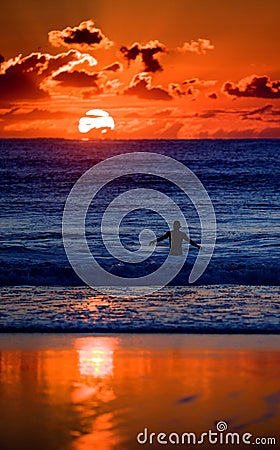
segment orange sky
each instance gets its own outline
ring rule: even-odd
[[[115,130],[101,135],[100,130],[93,130],[84,136],[91,138],[129,139],[140,138],[205,138],[280,137],[279,118],[280,81],[278,24],[280,5],[277,1],[214,1],[200,0],[195,2],[186,0],[160,1],[154,0],[135,2],[124,0],[83,0],[79,2],[62,0],[41,2],[11,0],[3,6],[0,21],[0,69],[0,137],[61,137],[75,139],[84,137],[77,129],[79,119],[90,109],[105,109],[115,120]]]

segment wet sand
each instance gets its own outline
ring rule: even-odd
[[[185,432],[194,432],[199,439],[200,433],[210,430],[217,432],[216,423],[224,420],[228,427],[227,432],[252,433],[252,442],[258,437],[275,437],[280,444],[280,335],[228,335],[122,334],[100,335],[62,334],[0,334],[0,406],[1,410],[0,433],[0,450],[131,450],[142,448],[187,448],[186,444],[160,444],[156,441],[159,432],[165,433],[169,439],[172,432],[180,436]],[[136,437],[146,429],[157,434],[153,438],[153,445],[138,443]],[[216,445],[204,443],[197,446],[204,448],[248,448],[248,446]],[[277,445],[259,445],[259,448],[277,448]]]

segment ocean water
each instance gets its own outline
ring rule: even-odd
[[[280,329],[280,318],[279,291],[278,287],[258,286],[253,286],[219,285],[221,286],[166,287],[148,296],[131,297],[124,288],[122,297],[114,298],[114,296],[97,294],[90,288],[84,287],[2,287],[2,300],[0,304],[0,327],[1,331],[78,332],[134,332],[157,333],[161,332],[176,333],[232,333],[236,334],[253,333],[278,333]]]
[[[192,287],[192,295],[201,300],[201,288],[210,289],[228,306],[232,304],[238,318],[238,306],[245,288],[251,292],[251,301],[260,308],[258,320],[241,316],[238,322],[238,328],[245,328],[251,324],[254,329],[277,329],[277,320],[268,323],[261,312],[265,302],[268,316],[275,313],[279,307],[280,256],[279,197],[280,189],[279,140],[267,140],[131,141],[73,141],[50,139],[13,139],[0,141],[1,167],[1,191],[0,196],[1,216],[0,267],[0,282],[3,301],[12,304],[11,293],[25,306],[27,297],[32,302],[30,288],[36,297],[38,290],[49,292],[45,287],[56,286],[60,293],[58,298],[67,301],[69,288],[78,287],[88,297],[87,289],[71,267],[65,253],[62,238],[62,218],[65,202],[72,187],[83,173],[97,163],[109,157],[130,152],[154,152],[172,157],[189,167],[199,178],[208,192],[215,210],[217,223],[217,238],[214,254],[205,272]],[[132,277],[146,275],[160,267],[168,254],[168,241],[161,242],[151,256],[139,264],[122,262],[110,254],[104,245],[100,229],[103,214],[110,201],[131,189],[140,188],[151,188],[165,194],[177,204],[187,219],[190,237],[200,243],[201,234],[198,214],[188,197],[177,187],[168,181],[152,175],[135,174],[122,176],[107,184],[92,201],[86,219],[86,232],[89,248],[104,269],[119,276]],[[128,213],[121,224],[120,237],[123,246],[132,251],[139,249],[139,233],[149,227],[158,236],[167,231],[167,225],[163,218],[146,208]],[[196,248],[190,248],[186,262],[180,272],[170,284],[182,287],[183,292],[177,298],[185,304],[193,302],[188,296],[188,278],[197,254]],[[177,304],[176,320],[170,325],[161,317],[162,329],[179,327],[187,312]],[[169,287],[155,298],[168,300]],[[2,326],[13,327],[13,317],[9,316],[9,321],[1,320]],[[218,317],[207,315],[205,322],[219,323]],[[144,313],[142,328],[152,326]],[[225,318],[218,328],[231,328]],[[142,298],[137,308],[137,317],[144,307]],[[191,305],[192,314],[199,306],[196,302]],[[68,312],[64,310],[65,324],[69,322]],[[126,326],[123,321],[118,321],[120,329]],[[27,326],[27,320],[21,320],[21,327]],[[14,324],[19,319],[15,311]],[[106,321],[110,324],[111,318],[106,315]],[[99,327],[94,318],[92,325]]]

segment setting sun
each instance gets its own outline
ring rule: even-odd
[[[94,129],[101,129],[101,133],[107,133],[108,129],[113,130],[115,126],[113,118],[109,114],[109,113],[100,109],[94,109],[86,112],[86,116],[81,118],[80,117],[78,128],[81,133],[86,133]]]

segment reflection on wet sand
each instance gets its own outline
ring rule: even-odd
[[[113,429],[113,424],[114,416],[108,407],[116,398],[112,387],[112,379],[114,372],[114,351],[118,344],[118,338],[104,337],[87,337],[75,339],[75,346],[78,356],[78,365],[80,376],[80,382],[75,383],[71,398],[74,404],[81,408],[81,420],[76,430],[72,430],[72,436],[76,438],[73,442],[72,446],[73,450],[84,450],[91,449],[110,450],[114,448],[118,441],[117,434]],[[81,428],[82,422],[85,427],[83,432]]]
[[[76,346],[79,357],[79,370],[81,375],[85,375],[92,376],[96,378],[102,378],[113,375],[113,354],[114,348],[117,343],[117,339],[103,337],[97,337],[95,338],[81,338],[76,340]]]
[[[215,422],[225,420],[232,431],[238,430],[247,431],[256,436],[277,436],[280,414],[280,361],[280,340],[278,336],[220,336],[122,335],[114,336],[32,335],[0,337],[0,405],[2,413],[0,429],[1,450],[15,449],[20,450],[133,450],[139,446],[136,442],[136,435],[146,427],[151,431],[164,433],[191,431],[199,433],[215,427]],[[153,448],[162,448],[154,444]]]

